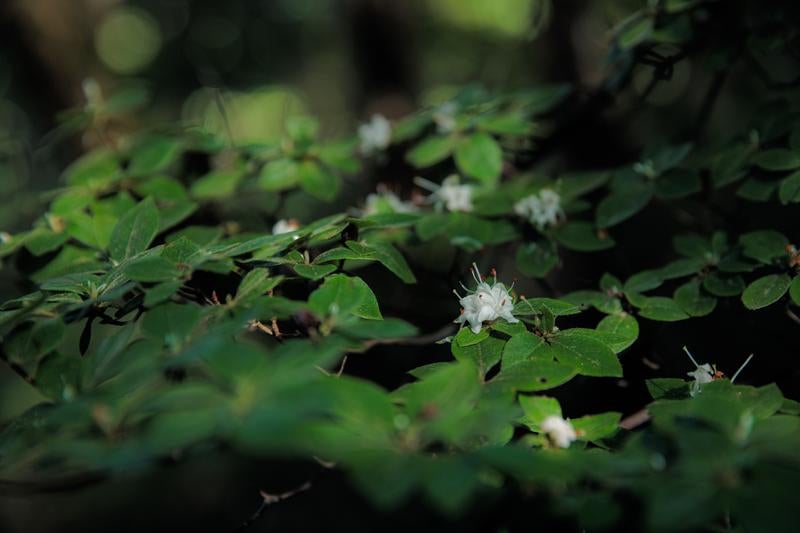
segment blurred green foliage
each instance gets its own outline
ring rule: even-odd
[[[232,93],[213,86],[197,88],[166,119],[141,126],[159,95],[132,78],[110,93],[92,79],[82,84],[85,101],[61,114],[57,135],[79,135],[92,146],[64,168],[29,227],[0,234],[3,273],[21,288],[0,306],[1,356],[17,381],[0,436],[0,487],[34,492],[104,481],[224,448],[243,458],[297,462],[316,472],[339,471],[374,507],[387,514],[416,500],[454,521],[472,512],[477,501],[507,499],[510,512],[525,509],[530,522],[585,529],[794,531],[793,487],[800,481],[800,404],[781,385],[799,370],[779,349],[797,321],[800,289],[796,227],[784,222],[796,212],[800,141],[797,99],[773,80],[748,104],[748,116],[719,134],[707,124],[728,71],[744,69],[766,78],[761,58],[794,60],[796,7],[774,1],[775,14],[752,10],[747,2],[668,0],[636,4],[609,32],[606,76],[591,90],[574,83],[436,86],[443,76],[430,78],[420,108],[392,121],[377,116],[353,133],[353,116],[322,111],[294,85],[260,84]],[[689,60],[712,64],[711,84],[694,119],[650,129],[633,151],[620,148],[607,165],[605,120],[617,113],[637,133],[631,110]],[[463,3],[435,0],[422,4],[434,17],[482,38],[529,40],[557,21],[559,6],[543,0]],[[681,340],[691,322],[712,343],[735,337],[737,328],[710,320],[730,316],[766,345],[754,362],[765,385],[742,385],[744,366],[728,374],[689,355],[678,374],[649,360],[658,337]],[[94,38],[100,60],[119,74],[144,73],[171,37],[144,8],[125,5],[106,15]],[[201,17],[189,32],[210,31],[200,46],[220,50],[235,46],[238,27]],[[9,140],[3,185],[9,193],[26,188],[18,147]],[[329,15],[304,3],[278,2],[276,10],[309,26]],[[603,382],[625,388],[635,379],[639,390],[608,408]],[[387,355],[393,347],[405,351],[404,369],[395,373]],[[350,370],[348,359],[379,359],[372,371]],[[586,162],[570,157],[590,129]],[[636,72],[645,66],[652,75],[647,87],[637,89]],[[2,210],[14,217],[29,206],[23,201]],[[634,352],[656,375],[637,372]],[[748,28],[744,42],[724,25]],[[494,257],[504,266],[483,274]],[[264,506],[286,498],[265,495]],[[462,279],[472,263],[474,283]],[[603,265],[628,265],[606,273]],[[567,280],[565,292],[550,283]]]

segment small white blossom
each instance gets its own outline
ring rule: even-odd
[[[438,185],[428,180],[419,177],[415,178],[415,183],[432,192],[427,200],[439,207],[443,205],[445,209],[452,212],[456,211],[469,212],[473,209],[472,197],[473,191],[473,186],[466,184],[461,184],[458,175],[452,175],[443,180],[442,184]]]
[[[300,226],[299,222],[293,219],[285,220],[287,219],[279,219],[275,224],[272,229],[272,235],[278,235],[283,234],[298,230]]]
[[[456,125],[455,116],[458,108],[454,102],[445,102],[436,109],[433,114],[433,120],[437,127],[437,131],[440,133],[450,133],[455,129]]]
[[[384,213],[411,213],[418,210],[417,206],[410,202],[406,202],[402,200],[394,193],[383,186],[379,185],[376,193],[370,193],[365,200],[365,206],[363,210],[363,215],[370,215]]]
[[[459,324],[468,323],[473,333],[479,333],[484,322],[490,322],[501,318],[510,323],[516,323],[520,321],[512,315],[514,306],[510,291],[503,283],[497,282],[496,276],[491,284],[482,279],[477,265],[473,264],[473,276],[477,284],[476,289],[471,292],[465,288],[469,294],[463,297],[454,291],[462,308],[461,314],[454,322]]]
[[[519,215],[525,218],[532,224],[539,228],[555,225],[563,215],[560,202],[560,195],[552,189],[546,188],[541,190],[538,194],[533,194],[523,198],[516,203],[513,210]]]
[[[0,244],[5,244],[9,243],[13,240],[13,236],[9,233],[1,230],[0,235]]]
[[[690,387],[690,396],[695,397],[701,390],[701,386],[723,376],[722,372],[717,371],[716,366],[706,363],[702,365],[698,364],[685,345],[683,349],[692,362],[695,366],[695,370],[686,374],[694,379]],[[732,384],[744,368],[752,359],[754,354],[750,354],[743,364],[739,367],[730,380]]]
[[[701,389],[701,386],[714,380],[714,375],[715,373],[710,364],[706,363],[706,364],[696,366],[696,370],[686,373],[694,379],[690,387],[690,395],[693,397],[699,393]]]
[[[545,418],[540,425],[541,431],[546,434],[552,443],[562,448],[568,448],[572,442],[576,440],[577,434],[570,421],[566,420],[559,416],[552,415]]]
[[[369,155],[386,149],[389,145],[391,141],[391,124],[385,117],[379,114],[374,114],[371,118],[370,122],[361,124],[358,129],[358,133],[360,140],[360,150],[363,155]]]

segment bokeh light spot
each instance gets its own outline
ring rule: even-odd
[[[223,101],[235,142],[240,143],[255,143],[275,141],[282,137],[285,123],[287,117],[308,112],[301,98],[294,90],[285,87],[267,86],[244,92],[224,92]],[[215,89],[206,88],[194,91],[184,103],[182,115],[187,122],[203,127],[207,131],[222,136],[226,135],[226,129],[214,93]]]
[[[158,53],[162,43],[162,36],[157,22],[149,15],[140,9],[124,7],[112,10],[99,24],[95,34],[95,45],[98,56],[111,70],[121,74],[133,74],[139,72],[148,66],[155,58]]]

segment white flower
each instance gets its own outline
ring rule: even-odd
[[[459,211],[468,212],[472,211],[473,207],[472,201],[473,187],[467,184],[461,184],[458,175],[452,175],[443,180],[442,184],[438,185],[430,181],[420,177],[415,178],[415,183],[433,193],[428,197],[428,201],[434,203],[438,207],[443,205],[449,211]]]
[[[533,194],[523,198],[516,203],[513,210],[519,215],[527,219],[532,224],[540,228],[555,225],[563,215],[560,203],[560,195],[552,189],[546,188],[541,190],[538,194]]]
[[[453,322],[461,324],[468,322],[473,333],[479,333],[484,322],[490,322],[502,318],[509,323],[515,323],[520,322],[512,314],[514,307],[510,291],[503,283],[497,282],[496,275],[492,284],[481,279],[480,273],[477,267],[473,262],[473,276],[477,284],[476,289],[471,292],[465,288],[469,294],[463,297],[454,291],[462,307],[461,315]]]
[[[695,370],[687,373],[690,377],[695,378],[690,387],[690,396],[695,397],[701,390],[701,386],[714,380],[716,373],[716,368],[707,363],[700,366],[691,354],[686,346],[682,348],[695,366]]]
[[[714,380],[715,373],[710,364],[707,363],[702,365],[698,365],[694,371],[688,373],[689,376],[694,378],[690,388],[690,395],[693,397],[701,391],[701,385],[708,383]]]
[[[559,447],[564,448],[568,448],[572,442],[576,440],[577,436],[576,432],[569,420],[566,420],[559,416],[552,415],[545,418],[540,425],[541,431],[546,434],[550,441]]]
[[[389,145],[391,141],[391,124],[385,117],[379,114],[374,114],[371,118],[370,122],[361,124],[358,129],[358,133],[360,140],[360,150],[362,154],[367,155],[386,149]]]
[[[278,235],[287,233],[298,230],[300,226],[299,222],[293,219],[285,220],[287,219],[279,219],[275,224],[272,229],[272,235]]]
[[[398,196],[381,185],[378,185],[376,193],[370,193],[365,200],[365,206],[363,210],[363,215],[369,215],[383,213],[409,213],[417,211],[417,206],[409,202],[403,202]]]
[[[455,129],[456,125],[455,115],[457,110],[457,105],[453,102],[445,102],[438,107],[433,113],[433,120],[437,127],[437,131],[440,133],[450,133]]]

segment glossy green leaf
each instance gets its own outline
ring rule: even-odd
[[[741,296],[742,301],[747,308],[753,310],[759,309],[772,304],[779,300],[787,291],[791,283],[791,278],[784,274],[771,274],[760,278],[754,281],[747,286]]]

